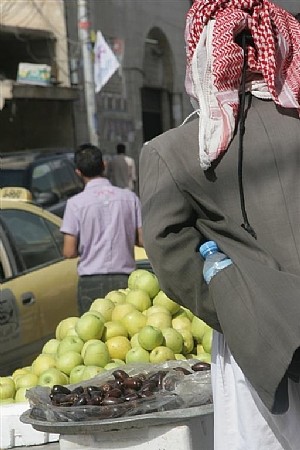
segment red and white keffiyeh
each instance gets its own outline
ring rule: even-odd
[[[200,164],[203,169],[207,169],[216,158],[226,150],[233,136],[239,107],[239,93],[243,64],[243,50],[235,41],[235,37],[244,29],[248,29],[252,36],[255,48],[248,46],[247,79],[253,81],[247,84],[247,90],[255,91],[259,82],[258,90],[262,97],[269,96],[275,103],[287,108],[296,108],[300,112],[300,24],[291,14],[267,0],[196,0],[187,15],[185,36],[187,57],[186,89],[197,109],[199,116],[199,146]]]

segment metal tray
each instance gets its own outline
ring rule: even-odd
[[[140,428],[147,427],[151,425],[160,425],[168,423],[184,422],[197,417],[213,414],[213,405],[211,404],[199,406],[152,413],[134,416],[111,419],[104,419],[100,421],[72,422],[50,422],[35,420],[30,417],[30,410],[25,411],[20,417],[21,422],[32,425],[33,428],[39,431],[64,435],[85,434],[83,435],[93,434],[106,431],[116,431],[134,428]]]

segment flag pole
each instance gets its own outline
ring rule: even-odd
[[[92,47],[90,37],[90,29],[91,25],[88,17],[87,4],[87,0],[77,0],[78,14],[78,30],[79,40],[81,45],[83,66],[85,100],[87,116],[88,134],[89,142],[95,145],[99,145],[99,137],[97,131],[97,110],[95,94],[94,69],[92,58]]]

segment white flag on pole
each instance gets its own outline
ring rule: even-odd
[[[120,64],[114,53],[109,46],[105,40],[101,32],[97,30],[96,40],[94,48],[94,73],[95,91],[99,92],[115,72],[119,68]]]

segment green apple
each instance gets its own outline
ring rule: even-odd
[[[104,297],[110,299],[115,305],[125,303],[126,301],[126,293],[122,292],[118,290],[115,290],[111,291]]]
[[[0,399],[2,400],[16,396],[15,395],[16,387],[13,378],[6,376],[2,376],[4,377],[0,377]]]
[[[173,351],[169,348],[164,346],[158,346],[153,349],[150,353],[150,363],[158,364],[169,360],[175,360],[175,355]]]
[[[192,320],[194,316],[193,312],[189,309],[183,306],[181,306],[182,313],[186,313],[185,314],[189,319],[192,323]]]
[[[203,352],[203,353],[196,355],[194,355],[194,359],[200,360],[200,361],[204,362],[211,363],[211,355],[209,353]]]
[[[20,403],[24,403],[24,402],[28,403],[28,400],[26,396],[26,391],[27,393],[28,388],[24,387],[20,387],[16,392],[15,397],[15,402]]]
[[[71,371],[69,376],[70,384],[76,384],[82,381],[83,374],[86,367],[84,364],[80,364],[80,365],[75,366]]]
[[[139,332],[146,324],[147,320],[146,316],[142,314],[143,313],[138,310],[134,310],[126,314],[122,319],[122,323],[125,327],[130,337]]]
[[[183,346],[182,353],[185,355],[192,352],[194,348],[194,340],[191,331],[186,329],[177,330],[179,331],[183,338]]]
[[[121,365],[125,365],[125,362],[123,360],[117,359],[113,359],[107,364],[106,364],[104,368],[105,370],[109,370],[117,368],[121,366]]]
[[[14,380],[17,376],[22,375],[26,373],[31,372],[31,366],[29,367],[19,368],[15,370],[12,374],[12,377]]]
[[[188,353],[185,355],[187,360],[194,359],[198,358],[197,357],[197,355],[192,353]]]
[[[76,331],[74,326],[73,328],[71,328],[67,331],[66,336],[78,336],[77,332]]]
[[[101,319],[103,323],[105,323],[105,319],[103,315],[98,311],[96,310],[91,309],[87,311],[81,316],[81,318],[86,316],[89,315],[93,315]],[[76,331],[76,328],[75,329]]]
[[[42,349],[42,353],[53,354],[55,354],[57,351],[58,346],[60,342],[58,339],[54,338],[48,340],[44,345]]]
[[[173,300],[168,297],[164,292],[160,290],[153,300],[153,305],[155,306],[157,305],[165,307],[169,312],[173,315],[179,311],[180,307],[180,305]]]
[[[127,364],[130,363],[149,363],[150,361],[150,356],[149,352],[141,347],[138,346],[133,348],[127,352],[125,360]]]
[[[24,387],[28,388],[36,386],[38,383],[38,377],[35,373],[31,372],[29,372],[29,373],[17,376],[15,380],[15,385],[17,390],[22,387]]]
[[[112,316],[112,312],[115,306],[114,302],[111,299],[107,298],[96,298],[92,303],[90,307],[90,310],[95,310],[101,313],[105,320],[105,322],[110,321]]]
[[[66,336],[64,339],[59,342],[59,345],[57,351],[57,356],[59,356],[64,353],[72,350],[77,352],[80,353],[84,344],[84,341],[78,336]]]
[[[51,367],[55,367],[56,365],[56,360],[54,356],[53,355],[41,353],[36,358],[33,362],[31,368],[32,368],[32,372],[36,374],[38,376],[43,372]]]
[[[120,321],[122,322],[123,317],[129,313],[130,312],[137,309],[131,304],[129,303],[123,303],[121,304],[117,304],[114,309],[112,313],[112,321]]]
[[[114,361],[113,361],[109,362],[109,363],[105,365],[104,369],[107,371],[108,370],[116,369],[116,368],[120,367],[120,364]],[[124,360],[123,362],[122,360],[123,364],[125,364]]]
[[[156,296],[160,289],[158,280],[155,274],[143,269],[137,269],[130,274],[128,281],[128,287],[131,289],[140,289],[146,291],[149,295],[151,299]]]
[[[154,313],[162,313],[169,314],[171,317],[171,314],[168,309],[163,306],[159,305],[153,305],[145,311],[146,315],[148,316]]]
[[[105,372],[105,368],[98,366],[90,365],[92,366],[85,366],[85,368],[83,372],[82,379],[81,381],[89,380],[89,379],[93,378],[100,373]]]
[[[125,365],[125,362],[123,360],[116,358],[113,359],[112,358],[110,362],[119,364],[120,365]]]
[[[179,310],[173,315],[173,319],[174,318],[182,316],[187,317],[187,313],[186,312],[182,307],[182,305]]]
[[[56,366],[58,370],[59,370],[69,376],[71,372],[74,367],[83,363],[83,359],[80,353],[71,350],[71,351],[63,353],[62,354],[57,356],[56,362]]]
[[[213,333],[213,329],[209,327],[205,332],[202,340],[202,344],[203,348],[206,353],[211,353],[212,341]]]
[[[87,341],[86,341],[83,346],[81,351],[81,355],[83,359],[84,359],[86,348],[92,343],[97,343],[101,340],[97,339],[91,339]]]
[[[135,281],[139,276],[143,273],[144,269],[137,269],[132,272],[131,273],[128,280],[128,288],[130,289],[134,289]]]
[[[52,367],[48,369],[41,373],[38,379],[38,385],[47,387],[51,387],[55,385],[59,385],[68,384],[69,379],[66,376],[66,375],[56,368]]]
[[[79,337],[85,342],[91,339],[101,339],[104,329],[104,321],[99,317],[93,314],[83,314],[78,320],[75,326],[75,329]]]
[[[62,320],[57,326],[55,335],[56,339],[61,340],[65,337],[67,333],[70,328],[74,328],[76,323],[78,319],[78,317],[72,316]]]
[[[196,347],[196,354],[199,355],[203,353],[205,353],[205,351],[202,344],[197,344]]]
[[[139,333],[137,333],[133,335],[130,340],[131,346],[133,348],[137,347],[141,347],[140,343],[139,345],[138,337]]]
[[[175,353],[181,353],[183,348],[183,336],[175,329],[171,327],[170,328],[166,328],[162,330],[162,331],[164,338],[163,345],[169,348]]]
[[[86,347],[84,355],[84,363],[86,366],[90,365],[94,365],[98,366],[103,367],[109,362],[110,362],[111,357],[110,357],[107,345],[103,342],[99,340],[98,342],[91,343]]]
[[[150,307],[152,303],[149,295],[146,291],[139,289],[133,289],[128,292],[128,293],[126,297],[126,302],[132,304],[138,311],[142,312]]]
[[[178,331],[185,330],[191,331],[191,322],[187,316],[181,315],[180,316],[174,317],[172,320],[172,327]]]
[[[191,331],[193,336],[195,340],[198,344],[201,343],[205,332],[208,328],[208,326],[203,320],[198,317],[194,315],[191,324]]]
[[[128,287],[126,288],[122,288],[118,289],[118,292],[124,293],[126,296],[130,290]]]
[[[155,347],[160,346],[163,342],[163,335],[161,330],[151,325],[146,325],[146,326],[142,328],[138,334],[138,341],[141,347],[145,349],[150,351],[154,349]]]
[[[186,360],[186,357],[182,354],[176,354],[175,352],[175,359],[178,360]]]
[[[168,313],[153,313],[148,316],[147,317],[146,325],[150,325],[160,329],[163,330],[163,329],[172,327],[172,318],[170,314]]]
[[[109,338],[117,336],[123,336],[128,337],[128,332],[126,328],[121,321],[109,321],[105,323],[104,330],[102,337],[102,341],[106,342]]]
[[[127,353],[131,348],[131,346],[130,342],[128,338],[124,336],[117,336],[111,338],[106,341],[106,343],[109,353],[111,359],[120,359],[124,361]]]

